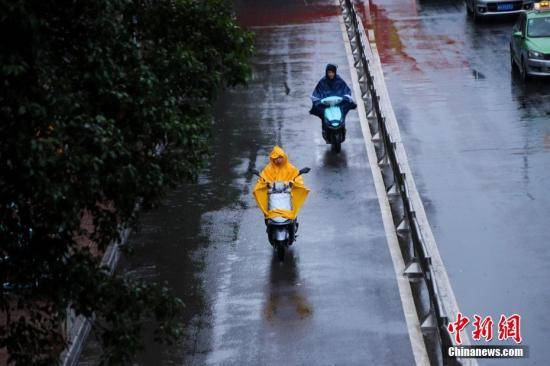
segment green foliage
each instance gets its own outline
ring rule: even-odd
[[[0,282],[12,284],[2,289],[0,305],[9,322],[0,331],[0,347],[7,347],[12,359],[19,364],[49,364],[59,354],[60,326],[69,305],[79,314],[96,314],[101,321],[97,323],[110,362],[126,362],[141,346],[139,335],[146,316],[156,317],[160,339],[174,340],[179,331],[175,318],[183,304],[162,287],[147,285],[112,276],[98,266],[97,260],[89,251],[78,246],[74,238],[78,234],[88,235],[103,249],[117,237],[120,228],[135,224],[135,207],[141,199],[147,206],[158,201],[168,189],[184,179],[194,179],[207,155],[213,100],[221,88],[245,83],[249,72],[247,61],[252,50],[251,36],[236,25],[231,12],[232,6],[224,0],[109,0],[80,1],[58,0],[0,0],[0,165]],[[89,234],[79,226],[84,212],[91,213],[95,230]]]

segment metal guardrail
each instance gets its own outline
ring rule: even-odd
[[[396,148],[397,144],[392,138],[392,134],[388,130],[385,117],[380,106],[380,99],[369,61],[366,56],[364,39],[365,35],[361,30],[355,8],[351,0],[340,0],[344,10],[344,18],[355,51],[354,55],[356,68],[360,71],[361,78],[366,85],[366,90],[362,96],[363,100],[371,103],[371,113],[373,122],[369,122],[379,161],[379,166],[391,168],[391,175],[393,179],[384,179],[388,195],[393,198],[400,197],[401,210],[394,207],[400,202],[391,199],[392,211],[402,211],[402,220],[396,227],[399,236],[405,243],[405,247],[404,259],[406,264],[405,275],[420,278],[427,291],[429,299],[429,309],[426,314],[421,314],[422,310],[417,308],[423,331],[434,330],[437,343],[442,354],[436,356],[437,362],[432,358],[432,363],[457,364],[457,359],[448,359],[446,350],[453,345],[453,340],[447,331],[449,320],[438,290],[437,279],[425,243],[411,198],[410,191],[411,185],[400,163]],[[367,47],[371,47],[367,42]]]
[[[76,316],[72,309],[68,306],[67,313],[67,319],[65,325],[65,330],[67,334],[68,343],[66,347],[60,355],[59,366],[73,366],[77,364],[80,356],[85,346],[88,337],[92,328],[92,324],[95,319],[93,314],[91,318],[87,318],[83,315]],[[107,268],[109,273],[113,274],[120,258],[120,246],[125,245],[130,234],[131,230],[127,228],[119,231],[120,236],[118,240],[111,242],[105,251],[100,263],[100,267]],[[139,211],[139,202],[134,209]]]

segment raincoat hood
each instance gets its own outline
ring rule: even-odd
[[[309,190],[305,185],[302,176],[298,176],[299,170],[289,162],[286,154],[281,147],[275,145],[269,156],[269,163],[260,174],[261,178],[259,178],[253,190],[253,194],[259,207],[266,218],[283,217],[289,219],[295,219],[300,209],[307,197]],[[293,181],[293,186],[291,192],[292,210],[275,209],[270,210],[268,206],[268,192],[269,190],[268,183],[278,182],[277,181],[287,183]],[[280,164],[275,164],[274,160],[281,156],[284,161]]]
[[[280,166],[285,166],[288,162],[288,158],[286,154],[282,148],[278,146],[275,146],[271,152],[270,155],[270,163],[277,165],[275,162],[276,158],[282,157],[283,159],[282,165],[281,163]]]
[[[328,76],[328,71],[333,71],[335,74],[336,76],[337,70],[337,66],[333,64],[327,64],[325,71],[325,76]]]
[[[319,81],[316,87],[311,96],[311,99],[313,103],[319,102],[322,99],[331,96],[335,96],[352,98],[351,94],[351,90],[343,79],[337,74],[336,74],[332,80],[325,76]]]

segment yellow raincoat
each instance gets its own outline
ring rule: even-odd
[[[301,175],[294,180],[294,184],[291,191],[292,211],[281,209],[268,210],[268,182],[282,181],[286,182],[290,182],[299,174],[299,170],[289,162],[286,154],[282,148],[275,146],[270,155],[270,161],[260,174],[264,179],[259,178],[253,191],[253,194],[259,207],[266,218],[283,217],[289,219],[295,219],[300,209],[307,197],[309,190],[305,185]],[[274,161],[279,157],[283,157],[283,162],[277,166]]]

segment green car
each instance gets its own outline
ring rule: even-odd
[[[545,1],[535,5],[535,10],[521,13],[514,27],[510,44],[511,62],[513,69],[518,68],[523,81],[527,80],[531,76],[550,76],[550,2]]]

